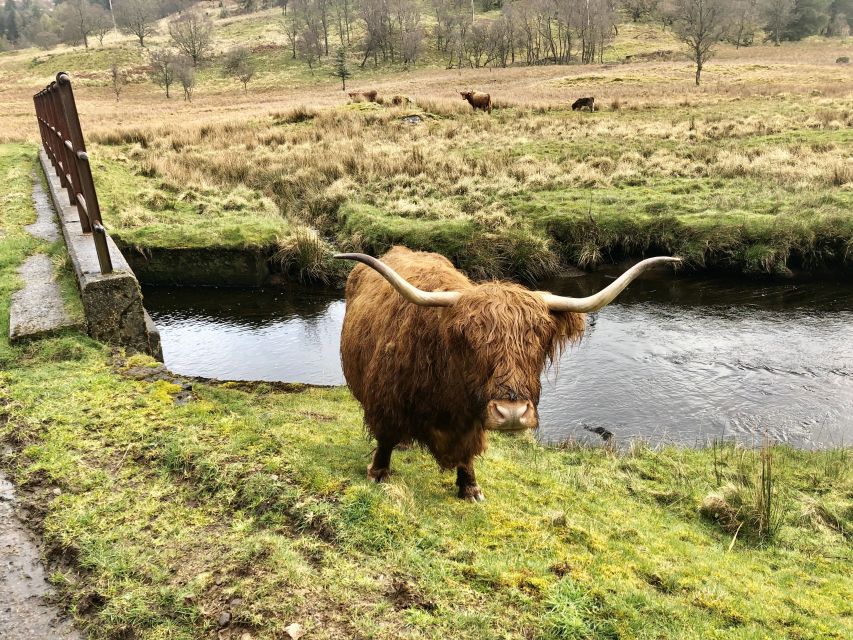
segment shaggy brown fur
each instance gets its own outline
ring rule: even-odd
[[[406,96],[400,95],[396,95],[392,97],[391,102],[393,106],[400,106],[405,105],[410,103],[412,101]]]
[[[585,108],[591,112],[595,110],[594,97],[583,97],[585,98],[580,98],[573,103],[571,107],[573,111],[581,110]]]
[[[463,91],[459,93],[463,99],[467,100],[475,111],[479,109],[489,113],[492,111],[492,106],[490,94],[473,91]]]
[[[349,92],[348,95],[353,102],[359,102],[363,101],[374,102],[379,102],[378,97],[378,92],[375,90],[368,90],[370,91],[353,92]]]
[[[452,308],[425,308],[404,300],[376,271],[361,264],[354,267],[346,284],[346,310],[341,339],[342,368],[350,388],[363,407],[367,430],[377,439],[378,447],[367,475],[378,482],[390,474],[390,455],[396,444],[413,440],[427,447],[443,469],[456,468],[460,498],[482,499],[474,474],[473,459],[486,449],[487,438],[483,423],[488,401],[497,399],[528,400],[536,407],[540,396],[540,374],[549,361],[554,361],[567,342],[579,339],[586,323],[584,314],[549,311],[541,297],[516,284],[501,282],[473,283],[442,256],[394,247],[381,259],[415,286],[427,291],[460,291],[462,296]]]

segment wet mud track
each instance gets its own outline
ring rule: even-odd
[[[0,473],[0,640],[83,640],[84,636],[76,630],[59,607],[51,603],[52,589],[47,581],[35,538],[27,529],[16,511],[16,499],[13,485]]]

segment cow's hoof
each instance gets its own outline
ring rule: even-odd
[[[481,502],[485,501],[484,494],[478,485],[468,485],[459,489],[459,497],[469,502]]]
[[[376,483],[382,482],[388,479],[391,475],[391,471],[388,467],[377,469],[373,469],[372,465],[368,466],[367,473],[368,479]]]

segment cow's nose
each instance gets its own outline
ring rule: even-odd
[[[536,413],[532,402],[521,400],[492,400],[488,408],[491,428],[501,430],[512,430],[536,427]]]

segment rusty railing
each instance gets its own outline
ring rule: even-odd
[[[83,234],[91,234],[102,274],[110,274],[113,269],[88,157],[86,150],[70,79],[67,73],[61,71],[47,87],[33,96],[43,147],[53,166],[63,188],[67,190],[71,205],[77,208]]]

